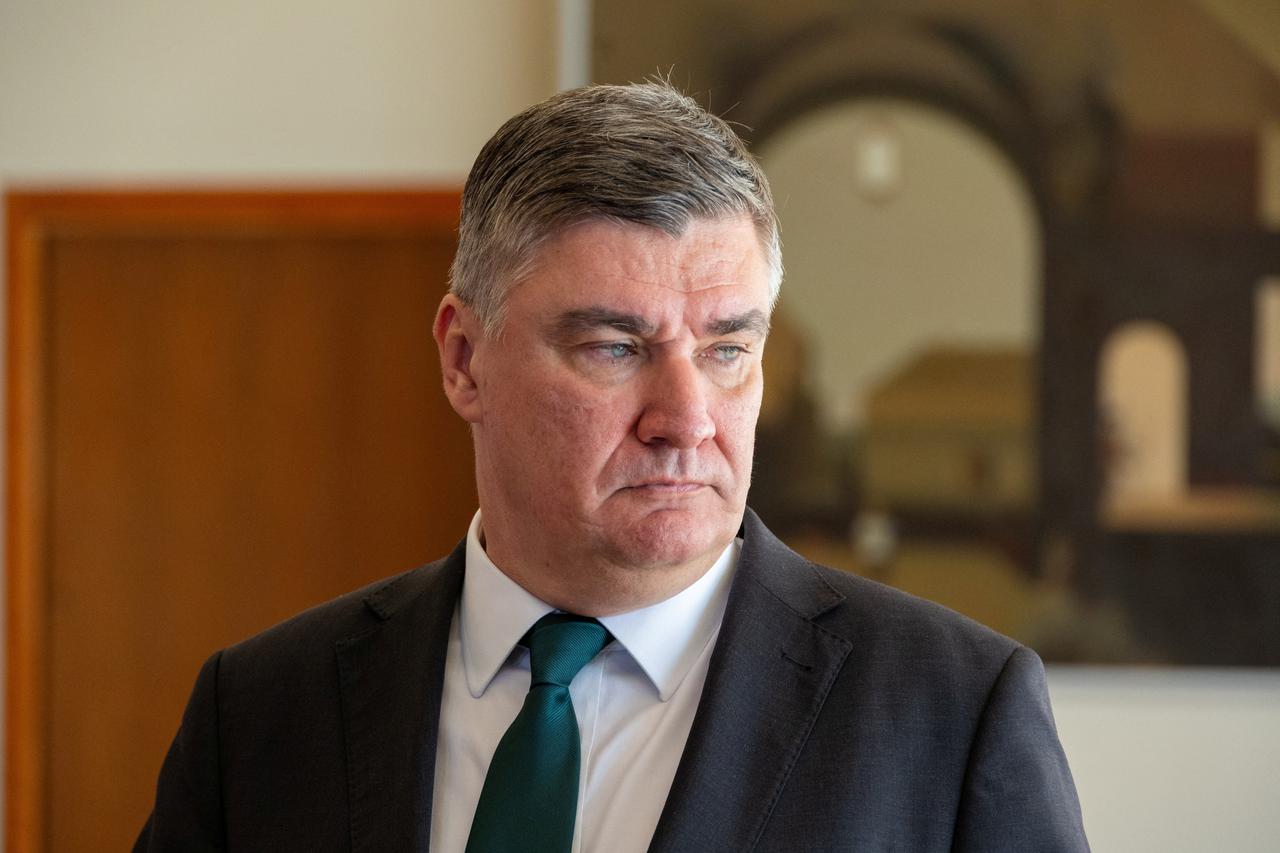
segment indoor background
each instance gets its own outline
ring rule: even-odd
[[[141,825],[154,775],[200,661],[215,649],[306,605],[433,557],[459,535],[471,509],[436,505],[419,485],[466,435],[427,433],[443,411],[425,324],[443,280],[419,287],[414,275],[446,264],[452,202],[480,145],[510,115],[566,86],[663,74],[745,128],[778,193],[788,277],[774,338],[753,504],[804,553],[938,599],[1033,644],[1049,662],[1050,692],[1096,851],[1271,850],[1280,827],[1273,803],[1280,776],[1280,523],[1277,510],[1280,377],[1280,207],[1280,7],[1264,0],[945,2],[427,2],[297,3],[4,0],[0,5],[0,189],[8,195],[9,329],[5,835],[11,850],[120,849],[113,835]],[[119,665],[137,682],[130,705],[101,673]],[[122,201],[129,214],[105,228],[100,207]],[[207,275],[235,285],[208,302]],[[139,732],[107,749],[101,732]],[[219,388],[245,408],[217,407]],[[278,410],[314,425],[301,433]],[[135,531],[130,511],[156,523]]]

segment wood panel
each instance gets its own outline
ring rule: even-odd
[[[475,505],[469,435],[443,398],[430,326],[453,250],[457,195],[426,193],[242,193],[21,194],[11,197],[9,628],[7,841],[9,851],[126,850],[147,814],[156,774],[199,665],[211,652],[329,597],[440,555],[460,537]]]

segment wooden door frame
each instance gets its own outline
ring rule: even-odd
[[[65,233],[143,229],[150,231],[205,229],[243,233],[313,232],[332,228],[346,232],[456,233],[460,202],[458,191],[426,188],[384,189],[285,188],[279,189],[16,189],[6,192],[7,234],[7,503],[6,536],[7,581],[6,612],[5,840],[8,853],[38,853],[45,849],[46,773],[47,544],[49,533],[46,433],[49,425],[46,399],[47,295],[44,287],[49,239]]]

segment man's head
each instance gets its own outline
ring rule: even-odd
[[[693,221],[747,218],[754,223],[770,269],[771,300],[776,299],[782,276],[778,225],[767,180],[757,162],[728,124],[668,85],[656,82],[623,86],[592,86],[561,93],[509,119],[482,148],[468,177],[463,196],[458,248],[451,272],[451,290],[481,318],[490,334],[500,329],[507,292],[526,277],[542,244],[571,226],[594,218],[646,225],[678,238]]]
[[[558,95],[508,121],[484,148],[467,182],[453,282],[434,323],[448,396],[455,409],[472,424],[486,550],[503,571],[543,600],[568,610],[597,616],[643,606],[674,594],[699,578],[734,536],[745,505],[762,384],[761,357],[781,273],[776,223],[766,179],[729,126],[664,84],[625,87],[591,87]]]

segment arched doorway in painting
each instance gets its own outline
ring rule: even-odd
[[[953,607],[1010,632],[1017,631],[1033,584],[1036,441],[1036,361],[1042,249],[1039,212],[1023,173],[988,135],[953,111],[919,99],[866,95],[833,101],[792,118],[759,142],[759,153],[777,199],[787,259],[787,276],[769,345],[752,504],[786,541],[814,558],[874,576]]]
[[[1104,345],[1100,361],[1098,401],[1101,430],[1104,506],[1114,509],[1135,502],[1169,502],[1183,495],[1187,488],[1187,357],[1180,339],[1164,325],[1150,321],[1136,321],[1113,330]]]

